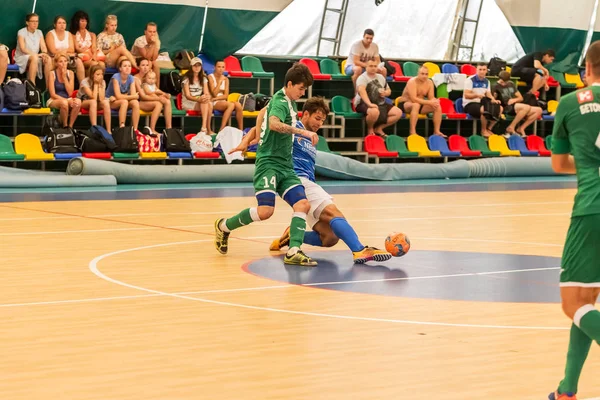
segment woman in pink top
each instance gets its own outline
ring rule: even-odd
[[[78,81],[82,81],[85,77],[85,69],[82,60],[78,58],[75,50],[74,39],[70,32],[66,30],[67,25],[66,18],[60,15],[54,18],[54,29],[50,31],[46,34],[46,43],[49,54],[52,56],[60,52],[64,52],[69,58],[69,69],[75,69]]]
[[[125,58],[129,60],[132,68],[138,69],[136,61],[132,54],[127,50],[123,36],[119,33],[116,32],[117,26],[117,17],[114,15],[110,15],[106,18],[104,31],[99,34],[97,38],[97,46],[106,56],[105,62],[107,67],[115,67],[120,64],[120,59]]]
[[[97,44],[96,35],[88,30],[89,26],[89,15],[83,11],[77,11],[72,18],[69,30],[74,37],[75,50],[86,68],[90,68],[90,67],[98,64],[105,70],[105,54],[97,48]]]

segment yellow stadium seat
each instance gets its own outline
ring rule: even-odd
[[[428,77],[431,78],[436,74],[442,73],[441,72],[440,68],[438,65],[431,62],[425,62],[423,65],[423,66],[428,68]]]
[[[142,152],[140,153],[139,154],[141,159],[166,159],[167,157],[167,153],[165,152]]]
[[[553,114],[555,113],[558,106],[558,101],[554,100],[550,100],[547,104],[547,109],[548,113]]]
[[[51,114],[51,109],[49,108],[29,108],[23,111],[24,116],[25,115],[47,115]]]
[[[245,158],[250,159],[255,159],[256,157],[256,152],[247,152],[244,154]]]
[[[431,151],[428,147],[426,140],[422,137],[418,135],[410,135],[407,139],[407,146],[409,151],[418,153],[420,157],[441,157],[441,153],[438,151]]]
[[[500,152],[500,156],[519,156],[522,154],[517,150],[513,150],[509,149],[506,141],[504,137],[497,135],[493,134],[488,138],[488,142],[490,151],[495,151]]]
[[[140,110],[140,116],[142,117],[151,116],[152,114],[152,112],[148,111]]]
[[[345,67],[346,67],[347,60],[343,60],[341,64],[341,74],[346,75],[345,71]]]
[[[21,154],[25,155],[25,160],[35,160],[37,161],[54,160],[54,155],[50,153],[45,153],[42,148],[41,142],[39,137],[33,135],[28,133],[24,133],[19,135],[15,138],[15,150],[17,154]]]
[[[578,88],[582,88],[586,86],[585,85],[581,79],[580,75],[578,74],[571,74],[565,73],[565,81],[570,84],[575,84],[577,89]]]

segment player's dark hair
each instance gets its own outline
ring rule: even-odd
[[[591,73],[596,77],[600,77],[600,41],[595,41],[591,43],[586,53],[586,62],[590,63],[591,67]]]
[[[303,113],[307,113],[312,114],[320,110],[326,116],[329,114],[330,110],[323,98],[319,96],[313,96],[307,100],[304,104],[303,109]]]
[[[367,29],[364,31],[363,38],[365,35],[369,35],[374,36],[374,31],[371,29]]]
[[[313,78],[312,74],[307,66],[303,64],[299,63],[295,63],[287,72],[285,76],[285,87],[290,82],[294,85],[300,84],[304,84],[305,87],[310,87],[313,83]]]
[[[488,67],[487,66],[488,64],[484,62],[478,62],[477,65],[477,67],[484,66]]]
[[[548,50],[544,51],[543,55],[548,55],[549,57],[553,57],[554,59],[555,55],[555,51],[552,49],[546,49]]]

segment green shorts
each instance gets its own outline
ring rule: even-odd
[[[568,232],[562,258],[562,268],[560,278],[560,286],[600,287],[600,214],[593,214],[584,216],[572,217],[570,226]]]
[[[253,182],[256,195],[263,192],[272,192],[276,193],[283,198],[287,191],[295,186],[302,185],[300,180],[295,173],[293,169],[272,163],[264,163],[256,168],[254,174],[254,180]]]

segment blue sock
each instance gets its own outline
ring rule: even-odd
[[[322,241],[321,241],[319,233],[315,231],[306,231],[304,235],[304,238],[303,243],[315,246],[322,247]]]
[[[356,233],[347,221],[347,220],[343,218],[338,217],[334,218],[330,221],[330,226],[336,236],[346,243],[352,252],[356,252],[361,250],[365,247],[360,241]]]

